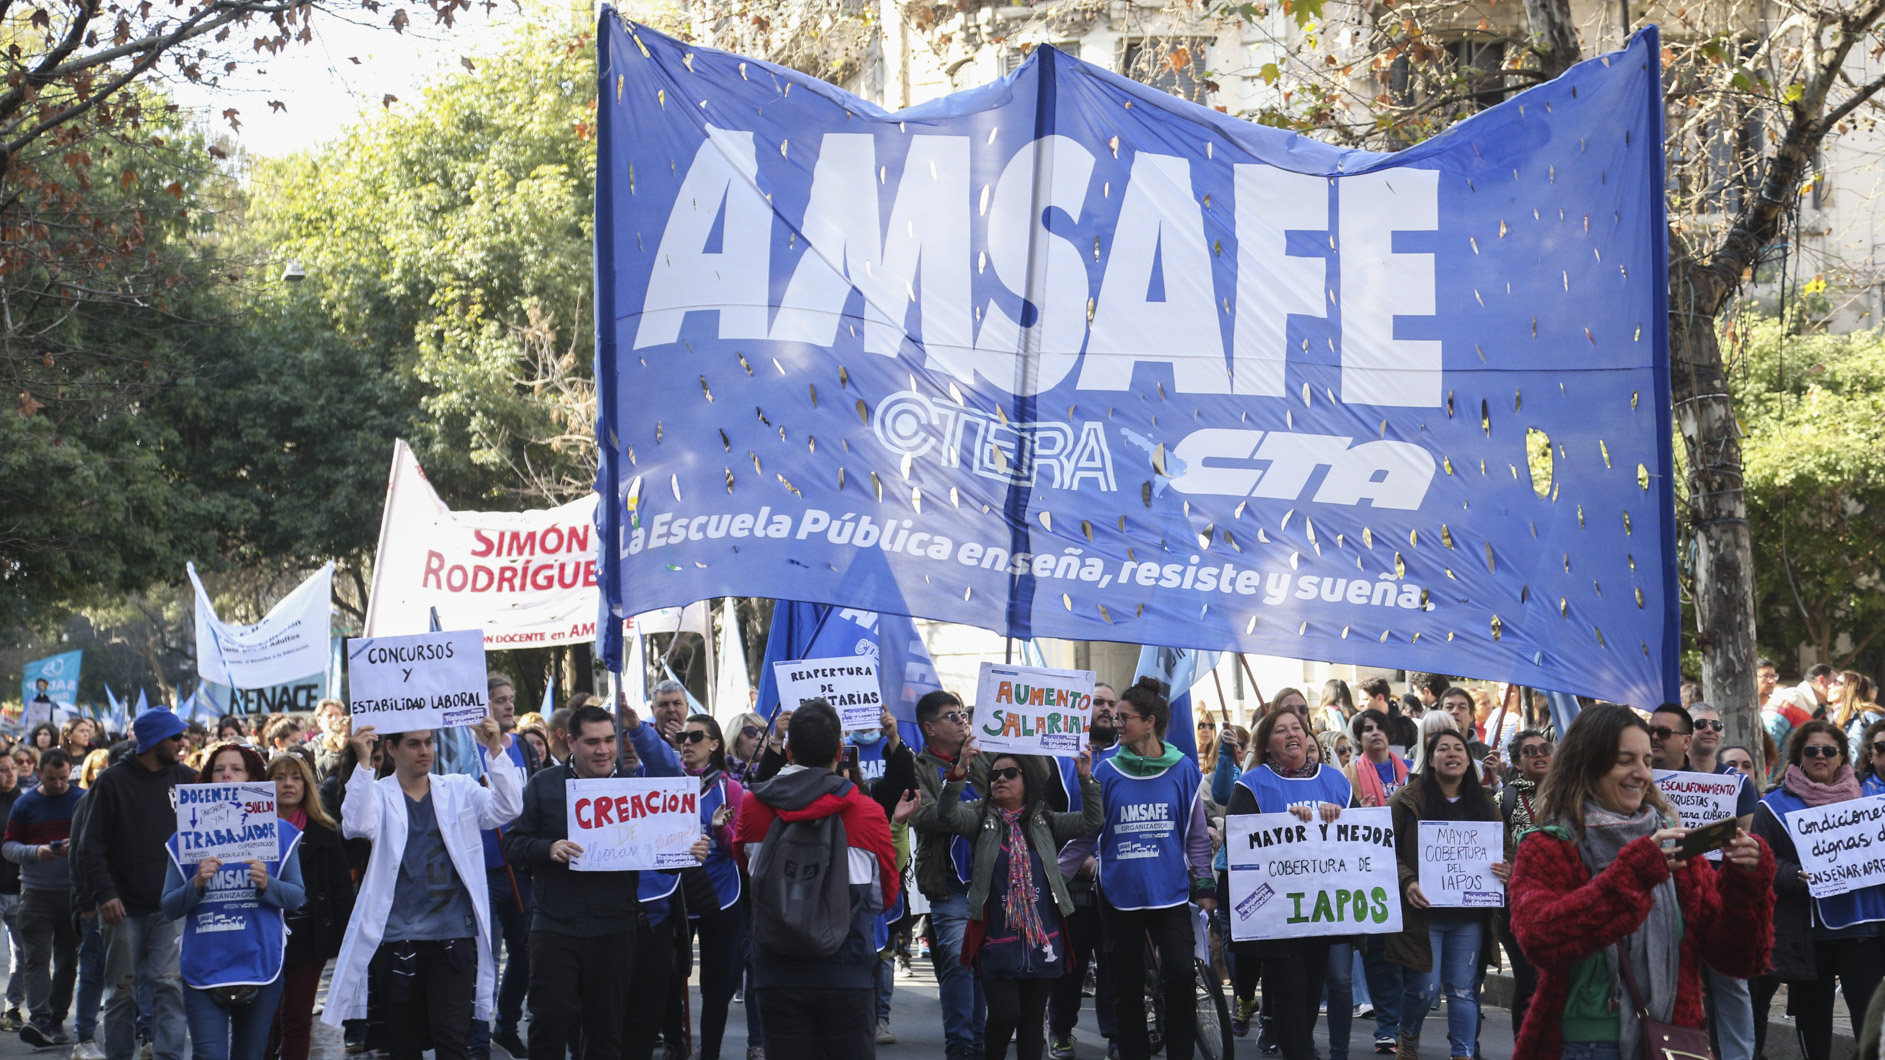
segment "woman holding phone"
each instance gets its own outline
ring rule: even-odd
[[[1771,846],[1777,865],[1773,914],[1773,969],[1754,989],[1758,1056],[1763,1043],[1767,1010],[1779,982],[1788,984],[1789,1004],[1807,1060],[1828,1060],[1832,1046],[1832,1021],[1836,978],[1855,1026],[1862,1024],[1866,1006],[1885,971],[1885,887],[1873,886],[1821,899],[1812,898],[1794,840],[1784,820],[1789,812],[1863,798],[1862,787],[1848,760],[1849,741],[1834,723],[1815,719],[1796,728],[1789,738],[1787,763],[1777,787],[1760,800],[1752,831]]]
[[[1514,1060],[1634,1060],[1644,1054],[1633,981],[1651,1018],[1683,1029],[1704,1029],[1702,962],[1726,974],[1751,979],[1765,967],[1772,944],[1774,857],[1760,839],[1742,833],[1724,848],[1722,871],[1680,856],[1677,848],[1686,833],[1654,784],[1649,726],[1626,706],[1600,704],[1583,710],[1568,729],[1537,792],[1537,827],[1520,838],[1508,888],[1511,928],[1538,971],[1539,983],[1515,1043]]]

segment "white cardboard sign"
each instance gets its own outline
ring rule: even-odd
[[[838,711],[845,731],[879,728],[883,707],[875,660],[864,656],[843,657],[774,662],[775,674],[782,710],[794,711],[807,700],[822,698]]]
[[[486,665],[483,634],[478,629],[387,637],[349,639],[347,643],[349,710],[355,730],[371,725],[381,734],[476,725],[488,715]]]
[[[1885,794],[1802,809],[1787,813],[1784,819],[1794,839],[1801,866],[1807,875],[1809,890],[1815,899],[1829,897],[1885,882]]]
[[[662,870],[697,866],[690,849],[703,833],[699,804],[699,781],[694,777],[573,779],[566,782],[566,817],[568,838],[584,849],[569,865],[574,871]]]
[[[1417,822],[1419,886],[1432,907],[1449,908],[1501,907],[1505,902],[1504,886],[1491,871],[1492,864],[1503,860],[1504,825],[1497,821],[1423,821]]]
[[[1390,933],[1402,930],[1402,914],[1391,809],[1385,807],[1345,809],[1336,822],[1303,822],[1291,812],[1226,816],[1230,893],[1228,897],[1233,940],[1247,940]]]
[[[1660,771],[1655,771],[1655,780],[1665,799],[1680,814],[1684,828],[1694,829],[1736,815],[1740,786],[1748,781],[1739,773],[1717,774],[1683,771]],[[1721,851],[1715,850],[1706,854],[1707,860],[1721,861]]]
[[[269,864],[280,860],[275,786],[272,782],[183,784],[176,787],[177,838],[181,864],[191,866],[211,857],[226,864],[259,860]]]
[[[1067,670],[985,663],[980,666],[973,730],[978,749],[1075,758],[1088,741],[1095,673],[1087,670]]]

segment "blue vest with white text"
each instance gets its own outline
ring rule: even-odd
[[[1186,757],[1154,776],[1141,778],[1127,775],[1111,757],[1092,770],[1101,787],[1106,818],[1095,849],[1099,886],[1107,902],[1117,909],[1166,908],[1187,902],[1191,885],[1185,847],[1193,812],[1200,795],[1201,775],[1196,763]]]
[[[261,903],[245,862],[223,865],[209,883],[195,908],[185,915],[182,925],[180,971],[185,984],[200,989],[273,983],[282,972],[288,930],[282,909]],[[277,819],[279,857],[270,866],[278,875],[279,866],[293,856],[301,834],[289,821]],[[171,857],[186,880],[194,876],[197,862],[182,862],[175,834],[166,843]]]
[[[1266,764],[1247,770],[1241,774],[1237,782],[1252,792],[1261,813],[1283,812],[1298,805],[1313,808],[1324,802],[1347,808],[1353,799],[1352,787],[1342,771],[1322,765],[1312,777],[1290,778],[1279,775]]]
[[[1060,781],[1067,800],[1068,812],[1077,813],[1084,812],[1084,803],[1078,777],[1075,759],[1068,757],[1059,757],[1055,759],[1058,766]],[[1112,758],[1119,748],[1118,743],[1109,746],[1094,753],[1092,764],[1096,772],[1100,763]]]
[[[1885,885],[1874,885],[1845,893],[1814,900],[1815,915],[1820,924],[1835,929],[1850,927],[1862,923],[1885,921]],[[1783,788],[1776,788],[1761,799],[1767,811],[1773,813],[1785,829],[1787,813],[1807,808],[1807,802]]]
[[[867,791],[882,777],[886,768],[884,754],[886,741],[880,734],[878,739],[868,744],[855,739],[855,733],[846,733],[846,743],[857,748],[859,771],[865,782],[864,787]]]
[[[741,891],[740,869],[731,854],[721,849],[717,842],[712,845],[703,866],[714,888],[721,909],[725,909],[738,901]],[[703,793],[700,800],[700,810],[703,832],[712,837],[712,822],[714,815],[725,802],[727,790],[725,777],[722,773]],[[699,912],[690,912],[690,919],[698,919]]]

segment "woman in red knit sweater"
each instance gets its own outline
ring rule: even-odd
[[[1510,923],[1525,953],[1538,968],[1539,984],[1516,1043],[1515,1059],[1636,1060],[1643,1055],[1638,1018],[1616,970],[1619,959],[1628,960],[1651,1019],[1697,1029],[1705,1026],[1701,962],[1729,975],[1750,979],[1765,970],[1772,945],[1774,859],[1764,843],[1742,832],[1725,851],[1722,869],[1673,857],[1673,847],[1685,833],[1653,782],[1649,727],[1625,706],[1601,705],[1583,711],[1570,728],[1538,793],[1540,828],[1521,837],[1509,886]]]

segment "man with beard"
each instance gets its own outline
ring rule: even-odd
[[[98,776],[87,794],[87,816],[74,841],[73,870],[79,877],[76,890],[94,900],[104,946],[105,1051],[110,1060],[130,1060],[137,1049],[138,988],[147,986],[152,996],[151,1032],[156,1060],[183,1060],[186,1028],[179,964],[179,921],[165,917],[160,907],[168,861],[166,841],[176,828],[173,789],[180,783],[194,783],[196,773],[177,761],[185,724],[168,710],[156,709],[139,716],[133,724],[137,750]]]
[[[1082,852],[1077,861],[1061,864],[1075,909],[1065,920],[1072,964],[1054,985],[1049,1008],[1050,1028],[1049,1053],[1053,1060],[1069,1060],[1073,1055],[1073,1032],[1079,1017],[1082,993],[1089,966],[1097,966],[1102,949],[1099,916],[1093,888],[1094,860],[1090,852]],[[1097,765],[1117,752],[1117,731],[1113,714],[1118,698],[1112,685],[1095,682],[1089,731],[1093,763]],[[1095,1017],[1102,1036],[1111,1041],[1114,1036],[1111,983],[1101,969],[1096,977]],[[1078,782],[1070,777],[1075,768],[1073,759],[1061,758],[1060,762],[1070,810],[1082,809]]]

